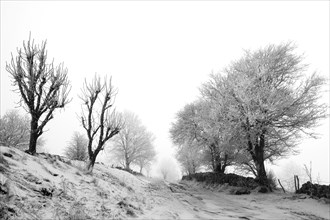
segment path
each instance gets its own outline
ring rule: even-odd
[[[141,219],[226,219],[330,219],[330,206],[309,198],[305,196],[297,196],[278,193],[265,194],[257,193],[253,193],[249,195],[231,195],[227,192],[217,192],[185,184],[170,184],[167,186],[161,186],[161,183],[157,183],[159,188],[153,192],[153,197],[158,203],[151,210],[147,210],[143,216],[140,216]],[[161,198],[159,201],[156,197]]]

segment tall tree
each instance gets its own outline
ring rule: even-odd
[[[231,127],[241,134],[240,140],[243,140],[241,147],[248,152],[254,164],[258,180],[260,184],[267,185],[267,177],[264,162],[266,159],[272,161],[290,154],[296,145],[301,135],[306,134],[315,138],[315,134],[311,129],[315,127],[320,120],[327,117],[326,111],[328,107],[319,101],[322,94],[322,86],[326,83],[325,79],[314,73],[307,77],[305,76],[308,66],[302,63],[303,57],[295,54],[295,46],[289,43],[278,45],[271,45],[253,52],[247,51],[243,58],[233,63],[225,70],[223,74],[217,74],[212,76],[210,81],[205,85],[209,93],[209,98],[215,101],[220,100],[228,105],[229,111],[224,114],[231,123]]]
[[[108,80],[106,76],[103,82],[99,76],[95,75],[94,79],[89,83],[85,80],[82,91],[82,95],[80,97],[83,102],[82,107],[81,123],[87,134],[88,140],[88,145],[87,145],[89,160],[87,167],[87,170],[91,172],[94,166],[97,156],[102,149],[103,151],[107,141],[119,133],[123,125],[121,117],[114,109],[113,106],[116,94],[116,90],[114,88],[112,84],[112,77]]]
[[[155,154],[153,143],[154,138],[152,134],[148,132],[145,126],[143,126],[138,116],[131,112],[125,111],[123,114],[124,125],[119,135],[114,138],[114,148],[115,156],[125,167],[125,169],[130,170],[130,165],[133,164],[139,165],[141,169],[154,158]]]
[[[69,82],[67,78],[67,69],[63,67],[63,63],[54,67],[53,62],[49,64],[47,62],[46,41],[41,43],[41,46],[37,45],[29,38],[27,43],[23,42],[23,50],[19,48],[17,57],[12,56],[11,62],[6,64],[6,69],[11,75],[13,79],[14,85],[16,85],[21,96],[21,101],[20,103],[25,105],[27,111],[31,115],[29,148],[26,152],[34,155],[36,152],[37,139],[42,135],[44,127],[53,117],[55,109],[62,108],[69,102],[68,95],[70,89]]]
[[[74,132],[74,133],[67,147],[65,148],[64,153],[69,159],[74,160],[86,161],[88,158],[88,154],[87,150],[88,142],[87,137],[82,134],[78,132]]]

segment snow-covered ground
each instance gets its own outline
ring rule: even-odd
[[[210,187],[207,189],[201,184],[183,181],[179,184],[170,184],[172,193],[169,193],[172,198],[161,206],[156,207],[139,218],[143,219],[261,219],[259,220],[268,219],[330,219],[330,206],[324,202],[309,198],[307,195],[285,194],[279,191],[265,194],[254,192],[248,195],[232,195],[230,192],[234,187]]]
[[[44,154],[36,156],[32,156],[18,150],[0,146],[0,219],[129,219],[133,218],[142,219],[330,219],[329,212],[329,205],[302,195],[284,194],[279,192],[267,194],[253,193],[249,195],[231,195],[226,187],[207,189],[193,182],[182,182],[177,184],[169,183],[159,180],[146,178],[141,176],[134,176],[127,172],[109,167],[102,164],[96,164],[91,175],[84,172],[84,163],[77,161],[71,161],[52,155]]]

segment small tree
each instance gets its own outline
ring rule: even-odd
[[[227,167],[231,165],[234,157],[235,150],[232,136],[225,133],[223,127],[225,124],[221,114],[217,114],[217,110],[212,103],[203,100],[199,100],[195,102],[187,105],[181,111],[177,113],[177,120],[172,125],[170,132],[172,140],[179,147],[187,143],[196,143],[189,146],[198,146],[201,150],[192,150],[189,152],[194,152],[205,156],[203,161],[208,162],[207,166],[212,167],[214,172],[224,173]]]
[[[312,161],[310,161],[310,164],[308,168],[306,164],[304,164],[304,170],[306,174],[307,175],[310,182],[313,183],[312,179],[313,181],[312,174]]]
[[[147,170],[147,174],[148,173],[148,169],[150,169],[151,164],[154,159],[156,155],[156,153],[153,146],[152,145],[148,145],[148,147],[142,152],[140,157],[138,157],[134,163],[135,164],[139,166],[140,170],[139,172],[142,173],[143,169]]]
[[[63,65],[54,66],[53,62],[49,64],[46,63],[47,59],[46,42],[42,42],[41,46],[34,45],[34,41],[31,41],[30,37],[27,43],[23,42],[23,49],[18,49],[18,54],[15,59],[12,55],[11,63],[6,65],[6,70],[10,73],[13,78],[14,85],[18,87],[18,90],[21,96],[20,104],[24,103],[27,111],[31,115],[30,130],[29,148],[26,152],[34,155],[36,152],[37,139],[42,135],[44,127],[53,117],[54,110],[58,108],[63,108],[69,102],[68,98],[69,88],[69,82],[67,78],[67,69],[63,67]]]
[[[180,171],[178,165],[174,159],[175,158],[169,157],[164,157],[159,160],[159,164],[158,165],[157,170],[163,179],[169,181],[177,181],[180,177]]]
[[[7,112],[6,112],[0,120],[0,145],[6,146],[9,147],[13,147],[21,150],[25,149],[29,147],[29,131],[30,127],[29,118],[26,116],[21,116],[17,110],[11,110]],[[40,137],[37,142],[37,148],[39,151],[42,146],[43,146],[45,141]]]
[[[109,82],[106,76],[103,83],[99,76],[95,75],[94,79],[89,83],[88,83],[86,79],[83,86],[81,100],[83,101],[82,108],[81,122],[83,127],[86,131],[88,139],[88,145],[87,145],[89,160],[87,167],[88,171],[92,171],[97,156],[100,151],[104,149],[106,142],[114,136],[118,134],[121,129],[123,125],[121,118],[121,116],[117,114],[113,107],[116,91],[112,84],[112,79],[111,76]]]
[[[160,169],[160,171],[161,175],[164,180],[167,180],[169,172],[170,172],[169,168],[168,168],[164,166],[163,165]]]
[[[202,165],[203,159],[203,155],[202,150],[195,141],[191,141],[193,142],[187,142],[182,145],[179,146],[176,155],[176,157],[183,169],[183,173],[187,174],[185,175],[190,175],[196,173]]]
[[[145,126],[143,126],[138,116],[131,112],[126,111],[123,114],[124,125],[121,131],[114,139],[114,147],[115,157],[124,165],[125,169],[130,170],[130,165],[133,164],[140,166],[140,171],[142,171],[143,167],[152,161],[155,155],[155,151],[153,145],[153,141],[154,137],[151,133],[147,131]]]
[[[26,145],[27,142],[28,144],[29,138],[29,119],[28,117],[24,117],[19,114],[17,110],[10,110],[1,118],[0,119],[0,145],[17,148],[22,145]]]
[[[87,149],[88,143],[88,141],[86,137],[82,134],[78,132],[74,132],[74,133],[71,140],[66,148],[65,147],[64,153],[69,159],[74,160],[86,161],[88,157]]]

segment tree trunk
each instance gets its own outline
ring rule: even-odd
[[[257,175],[256,179],[259,184],[267,186],[268,184],[267,177],[265,169],[263,156],[259,151],[256,155],[256,159],[254,160],[256,167],[257,171]]]
[[[221,159],[220,155],[216,154],[218,155],[215,155],[215,167],[214,172],[219,173],[224,173],[224,167],[222,166]]]
[[[215,153],[213,147],[213,145],[208,145],[208,147],[210,151],[211,160],[211,164],[213,172],[215,172],[216,168],[215,159]]]
[[[130,171],[130,165],[126,160],[126,164],[125,169],[128,171]]]
[[[221,163],[216,163],[216,165],[214,171],[214,172],[218,173],[222,173],[222,168]]]
[[[128,171],[130,171],[130,167],[128,166],[130,166],[129,157],[127,151],[125,151],[125,169]]]
[[[269,187],[267,176],[264,164],[264,154],[265,138],[264,134],[261,134],[259,138],[259,144],[256,144],[254,151],[254,155],[252,155],[252,157],[256,166],[257,174],[256,181],[261,185]]]
[[[29,148],[27,152],[33,155],[36,154],[36,148],[38,136],[38,131],[37,133],[38,125],[38,119],[36,119],[33,115],[31,121],[30,126],[31,130],[30,131],[30,135]]]
[[[192,162],[192,173],[195,174],[196,172],[196,166],[194,162]]]
[[[95,164],[96,158],[95,152],[93,155],[90,155],[87,167],[87,170],[88,172],[92,172],[92,170]]]
[[[222,166],[221,171],[221,173],[225,173],[225,170],[228,164],[227,165],[228,158],[228,154],[225,154],[225,155]]]

